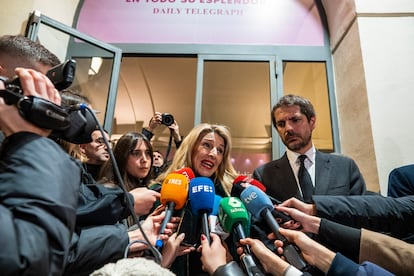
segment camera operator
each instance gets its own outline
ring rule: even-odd
[[[152,118],[150,119],[148,128],[143,128],[142,130],[142,134],[143,134],[151,141],[154,135],[155,130],[158,126],[163,125],[167,126],[170,130],[176,146],[178,149],[182,141],[182,137],[180,134],[179,130],[179,126],[177,122],[171,114],[165,113],[155,112]]]
[[[164,125],[170,129],[170,132],[176,146],[177,150],[181,144],[183,137],[180,135],[178,123],[171,114],[167,113],[155,112],[152,118],[150,119],[148,128],[142,128],[142,134],[146,136],[150,142],[153,137],[155,129],[160,125]],[[153,162],[151,173],[151,178],[154,179],[167,168],[169,164],[167,158],[168,160],[168,154],[164,154],[163,157],[163,164],[159,165],[157,162]],[[160,153],[158,150],[155,150],[153,154]],[[170,151],[167,149],[167,153]]]
[[[20,275],[24,273],[34,275],[57,275],[61,274],[68,254],[71,236],[75,225],[77,201],[79,191],[80,175],[80,165],[72,159],[53,141],[47,138],[51,130],[40,128],[25,120],[20,114],[16,105],[8,105],[4,103],[4,99],[0,96],[0,129],[4,132],[5,139],[0,150],[0,193],[2,198],[0,208],[0,233],[2,248],[0,252],[0,266],[4,275]],[[7,66],[7,60],[14,59],[16,66],[31,66],[28,61],[21,61],[19,56],[8,55],[0,46],[0,75],[10,77],[16,73],[20,79],[22,91],[25,96],[33,96],[45,99],[59,105],[61,100],[59,93],[47,77],[35,70],[18,68],[14,71]],[[3,82],[0,82],[0,90],[4,89]]]

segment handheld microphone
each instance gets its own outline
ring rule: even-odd
[[[260,189],[261,191],[266,192],[266,187],[261,183],[258,180],[247,177],[247,176],[240,175],[233,180],[233,184],[231,192],[231,196],[234,196],[240,198],[241,193],[249,186],[252,185]],[[288,215],[273,208],[272,213],[272,215],[276,218],[279,223],[284,223],[293,219]],[[266,194],[267,197],[271,200],[273,204],[281,204],[281,201],[278,200]]]
[[[238,239],[245,239],[246,237],[245,231],[249,233],[249,216],[247,211],[241,200],[235,197],[226,197],[221,199],[219,207],[219,212],[218,214],[220,223],[225,231],[234,233]],[[247,275],[264,275],[256,264],[251,253],[250,247],[247,245],[243,246],[244,252],[243,256],[241,259],[242,262]]]
[[[182,174],[175,173],[171,173],[165,178],[162,184],[160,194],[160,200],[162,204],[166,206],[166,210],[165,217],[160,227],[160,235],[165,233],[164,232],[167,224],[170,220],[173,214],[173,210],[179,210],[183,208],[186,202],[188,195],[188,186],[189,184],[187,178]],[[157,238],[156,245],[157,249],[162,247],[162,241]]]
[[[191,168],[187,167],[182,168],[174,172],[175,173],[181,174],[185,176],[187,179],[189,181],[195,177],[194,173]],[[149,188],[152,190],[159,192],[161,191],[161,188],[163,186],[159,183],[153,183],[155,184],[151,184]]]
[[[174,172],[180,174],[181,174],[185,176],[189,182],[195,177],[195,175],[192,169],[188,167],[185,167],[180,169]]]
[[[289,243],[287,239],[279,233],[279,225],[273,217],[271,212],[274,208],[272,203],[265,193],[261,191],[261,190],[254,186],[248,186],[241,194],[241,199],[245,205],[248,211],[256,218],[263,218],[271,229],[278,239],[282,241],[284,245],[283,254],[288,262],[300,270],[305,271],[309,269],[309,265],[306,263],[293,244]]]
[[[191,209],[193,213],[201,215],[202,233],[206,236],[209,243],[211,243],[210,234],[210,229],[208,221],[208,215],[212,213],[214,207],[215,195],[215,191],[214,184],[210,178],[204,177],[197,177],[190,180],[189,198]]]
[[[217,195],[215,195],[214,198],[214,202],[212,212],[211,210],[211,215],[217,216],[218,214],[220,202],[222,198],[221,196]]]
[[[218,216],[219,207],[222,197],[218,195],[215,195],[214,202],[214,206],[212,211],[208,218],[209,221],[210,231],[220,236],[222,240],[224,240],[228,238],[230,234],[223,229],[219,221]]]

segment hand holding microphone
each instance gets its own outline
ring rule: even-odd
[[[204,177],[197,177],[190,180],[189,197],[192,212],[201,216],[202,232],[206,237],[209,243],[211,242],[210,237],[210,229],[208,219],[208,217],[211,213],[213,211],[215,198],[215,191],[214,184],[210,178]]]
[[[279,233],[279,226],[278,224],[272,215],[271,212],[274,208],[272,203],[265,193],[256,187],[252,186],[248,186],[241,194],[241,199],[251,214],[255,217],[264,219],[276,237],[284,243],[283,254],[288,262],[294,266],[302,271],[306,271],[309,267],[307,263],[303,259],[293,244],[289,243],[287,239]]]
[[[243,175],[238,175],[233,182],[233,186],[231,192],[231,196],[234,196],[240,198],[241,193],[249,186],[254,186],[260,189],[261,191],[266,192],[266,187],[256,179],[253,179]],[[278,223],[284,223],[292,220],[292,218],[287,214],[279,211],[275,209],[272,209],[272,215],[274,216]],[[278,200],[266,194],[266,196],[270,199],[273,204],[280,204],[282,203]]]
[[[247,238],[245,232],[249,232],[249,216],[247,211],[242,202],[239,198],[233,197],[226,197],[221,199],[218,213],[220,222],[224,230],[228,232],[232,232],[236,235],[238,240]],[[241,258],[244,268],[246,272],[249,276],[253,275],[258,276],[264,275],[256,264],[251,253],[250,247],[248,245],[244,245],[243,248],[244,253]]]
[[[188,189],[189,183],[187,177],[182,174],[176,173],[172,173],[167,176],[163,182],[160,193],[160,200],[162,204],[166,206],[166,212],[165,217],[161,225],[160,230],[160,235],[164,233],[165,229],[173,214],[174,210],[179,210],[183,208],[187,200],[188,194]],[[158,239],[156,243],[156,248],[162,248],[162,241]]]

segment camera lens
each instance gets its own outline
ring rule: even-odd
[[[174,123],[174,119],[173,115],[172,115],[168,113],[163,113],[162,116],[162,124],[167,125],[165,126],[169,126],[173,124]]]

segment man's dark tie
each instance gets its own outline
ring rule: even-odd
[[[305,167],[304,162],[307,157],[306,155],[300,155],[298,158],[300,162],[300,167],[298,173],[298,178],[300,186],[302,191],[303,197],[304,202],[308,202],[306,203],[312,202],[313,186],[311,178],[306,168]]]

